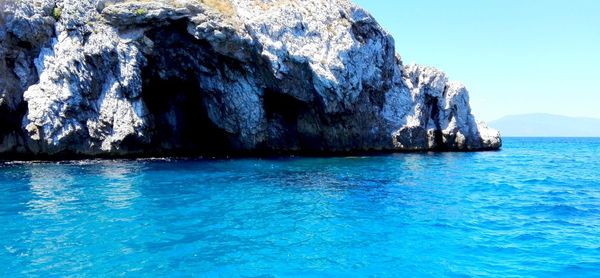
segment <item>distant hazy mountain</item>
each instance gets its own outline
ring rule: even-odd
[[[600,137],[600,119],[588,118],[578,118],[547,114],[527,114],[519,115],[507,116],[495,121],[490,122],[489,126],[499,130],[502,136],[522,136],[526,137],[531,136],[548,137],[552,136],[557,137]]]

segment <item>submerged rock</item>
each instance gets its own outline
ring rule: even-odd
[[[56,155],[124,155],[301,151],[308,152],[365,151],[477,150],[498,149],[501,145],[499,133],[476,121],[470,111],[468,92],[463,85],[449,81],[444,73],[432,68],[415,65],[404,65],[395,51],[393,38],[364,10],[348,1],[193,0],[115,1],[81,0],[24,0],[9,6],[5,4],[0,20],[0,152],[7,154]]]

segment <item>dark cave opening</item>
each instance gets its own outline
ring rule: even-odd
[[[438,98],[432,97],[428,97],[426,104],[430,107],[430,110],[431,120],[433,120],[436,128],[435,127],[434,135],[435,149],[438,150],[444,150],[448,147],[444,143],[442,131],[439,121],[439,116],[440,112],[438,104]]]
[[[215,155],[228,154],[235,151],[233,136],[216,125],[209,117],[205,99],[208,95],[206,91],[201,85],[202,78],[218,71],[220,56],[212,50],[207,42],[195,38],[187,32],[187,20],[178,20],[146,33],[149,39],[153,42],[152,51],[146,53],[147,62],[142,71],[142,98],[151,116],[152,128],[149,147],[152,151],[167,152],[171,155],[193,156],[198,155]]]
[[[289,95],[278,92],[276,90],[268,88],[264,91],[263,102],[263,107],[268,119],[272,119],[278,117],[282,119],[286,124],[291,124],[295,125],[298,117],[305,109],[306,105],[305,103]]]
[[[277,127],[277,132],[271,134],[269,141],[265,142],[263,149],[267,150],[294,151],[302,149],[306,149],[306,139],[299,130],[299,126],[309,112],[309,104],[298,99],[290,95],[285,94],[275,89],[268,88],[264,90],[263,101],[263,108],[270,127]]]
[[[197,80],[192,76],[164,79],[151,75],[144,78],[142,92],[142,97],[151,115],[154,126],[151,138],[152,147],[159,150],[166,150],[178,152],[185,155],[198,154],[211,154],[224,153],[230,150],[228,134],[213,123],[208,116],[203,99],[202,91]]]
[[[217,53],[208,42],[194,37],[187,30],[188,24],[187,20],[178,20],[145,33],[152,44],[151,48],[144,53],[147,61],[142,71],[142,98],[147,107],[153,123],[149,149],[155,151],[189,155],[243,155],[247,153],[269,153],[273,150],[300,150],[306,145],[314,144],[314,136],[300,136],[299,125],[311,111],[310,103],[281,92],[281,88],[273,87],[265,88],[262,100],[266,118],[270,128],[264,141],[258,142],[254,150],[246,150],[237,134],[229,133],[216,125],[208,116],[208,109],[224,109],[220,107],[211,107],[222,101],[229,101],[220,97],[228,94],[220,92],[210,83],[223,78],[225,82],[235,82],[229,78],[243,78],[249,74],[261,74],[257,72],[248,72],[248,66],[237,59]],[[259,58],[251,67],[260,72],[263,67]]]

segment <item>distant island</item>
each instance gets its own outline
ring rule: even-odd
[[[490,122],[490,126],[500,131],[503,136],[516,137],[600,137],[600,119],[577,117],[572,117],[549,114],[538,113],[534,114],[527,114],[506,116],[500,119]]]

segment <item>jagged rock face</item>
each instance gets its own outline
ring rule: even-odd
[[[54,21],[51,17],[41,16],[51,11],[51,7],[42,3],[33,6],[18,2],[0,2],[2,9],[0,9],[0,153],[9,152],[26,152],[21,129],[21,123],[27,108],[23,100],[23,92],[30,86],[34,84],[39,80],[34,61],[38,56],[43,46],[47,44],[54,33]]]
[[[404,66],[395,51],[393,40],[367,12],[348,1],[191,0],[135,1],[53,0],[25,0],[15,6],[5,7],[0,30],[0,153],[16,153],[37,155],[127,155],[296,151],[317,152],[383,150],[411,151],[422,150],[471,150],[496,149],[502,146],[498,132],[476,122],[470,111],[468,93],[462,84],[449,82],[445,74],[435,69],[416,65]]]

